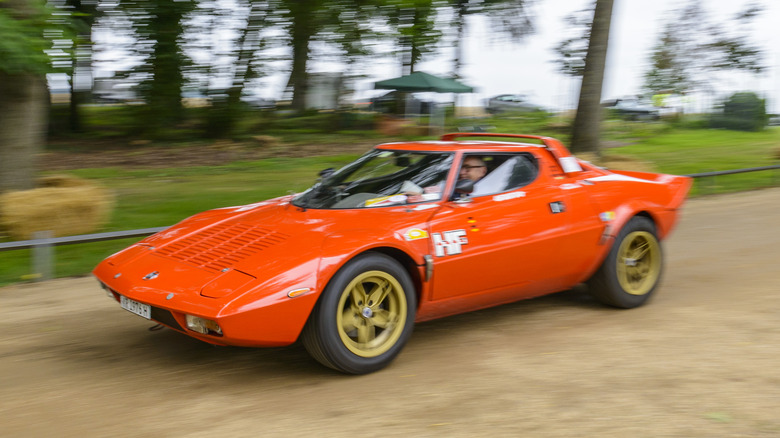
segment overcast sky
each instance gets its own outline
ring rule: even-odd
[[[464,82],[477,88],[477,92],[464,98],[467,104],[480,105],[485,98],[502,93],[526,94],[537,103],[552,108],[566,108],[575,106],[579,83],[557,73],[552,48],[566,36],[563,17],[587,6],[590,0],[539,0],[534,7],[536,33],[520,44],[496,44],[490,42],[490,31],[482,20],[471,20],[465,54]],[[647,68],[649,54],[671,10],[683,2],[679,0],[615,0],[606,78],[603,93],[605,99],[641,93],[642,77]],[[723,93],[745,90],[755,91],[768,99],[771,111],[780,112],[780,3],[776,0],[699,0],[715,22],[723,23],[750,3],[762,4],[765,12],[753,22],[755,41],[760,43],[765,50],[765,65],[771,67],[759,75],[736,74],[727,76],[716,85]],[[371,69],[371,78],[358,84],[358,94],[377,94],[372,90],[374,81],[397,76],[401,70],[391,59]],[[417,70],[438,74],[450,73],[451,59],[439,59],[422,63]]]

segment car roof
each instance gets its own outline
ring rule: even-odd
[[[477,141],[420,141],[416,142],[406,142],[386,143],[375,146],[377,149],[390,150],[440,152],[472,151],[475,152],[516,152],[526,150],[535,150],[546,147],[544,145],[515,142]]]
[[[428,141],[389,143],[381,144],[375,148],[382,150],[397,150],[439,152],[453,152],[457,151],[480,152],[486,153],[491,152],[513,152],[524,151],[529,152],[541,149],[547,150],[563,169],[571,169],[565,172],[574,172],[582,170],[576,159],[567,148],[556,139],[544,136],[520,134],[473,132],[457,132],[442,135],[439,141]],[[463,140],[457,141],[457,139],[470,137],[491,138],[508,138],[538,141],[543,144],[533,144],[510,141],[501,141],[493,140],[487,141]]]

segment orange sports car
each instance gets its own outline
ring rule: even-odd
[[[93,271],[105,290],[126,310],[203,341],[219,345],[248,346],[284,346],[299,340],[316,360],[341,372],[359,374],[382,369],[398,355],[412,333],[414,323],[560,291],[587,281],[591,294],[608,305],[628,309],[645,303],[657,287],[663,266],[660,241],[671,232],[692,181],[686,176],[607,170],[577,159],[554,138],[512,134],[458,133],[444,135],[440,140],[381,144],[342,169],[321,171],[319,181],[305,192],[247,205],[217,209],[195,215],[105,259]]]

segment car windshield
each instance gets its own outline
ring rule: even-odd
[[[329,175],[325,175],[317,184],[294,198],[293,204],[300,207],[320,209],[338,209],[369,208],[434,201],[441,199],[447,175],[452,166],[454,153],[434,153],[384,150],[372,150],[354,162]]]

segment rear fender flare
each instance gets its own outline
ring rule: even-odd
[[[657,218],[646,208],[646,204],[641,203],[637,201],[632,201],[621,205],[611,211],[614,215],[613,219],[605,222],[605,228],[601,238],[601,248],[597,257],[594,258],[594,263],[589,268],[589,276],[593,274],[602,263],[615,243],[615,239],[623,227],[634,217],[638,215],[647,217],[657,226]]]

